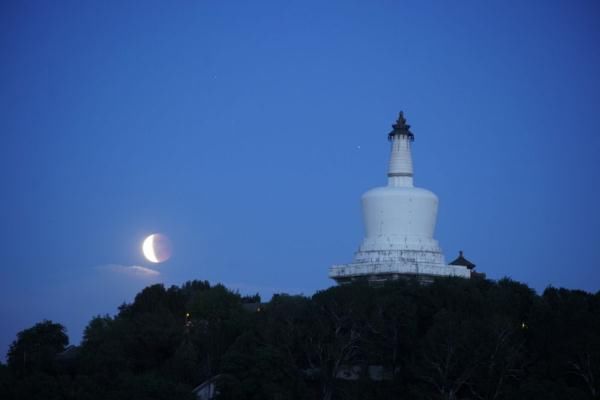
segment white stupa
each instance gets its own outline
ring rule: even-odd
[[[459,265],[447,265],[441,249],[433,237],[437,218],[438,199],[435,194],[425,189],[414,187],[411,146],[414,136],[401,111],[399,117],[388,137],[392,145],[388,171],[388,186],[371,189],[362,195],[363,216],[365,228],[365,237],[355,255],[352,263],[332,266],[329,273],[330,277],[340,283],[344,283],[359,279],[365,279],[374,282],[396,279],[405,276],[415,276],[423,280],[429,280],[436,276],[455,276],[469,278],[471,274],[469,268]]]

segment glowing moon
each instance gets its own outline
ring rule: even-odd
[[[161,234],[156,233],[149,236],[143,241],[142,248],[143,253],[147,260],[153,263],[158,263],[163,262],[169,259],[171,255],[171,247],[169,239],[165,236]]]

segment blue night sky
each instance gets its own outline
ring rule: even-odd
[[[259,292],[266,301],[276,292],[311,294],[334,283],[326,277],[330,264],[349,262],[362,238],[360,194],[385,182],[389,148],[386,136],[399,111],[403,109],[414,133],[415,184],[434,191],[441,200],[436,235],[450,262],[460,250],[491,278],[511,277],[540,291],[549,285],[593,291],[600,290],[600,24],[600,7],[596,1],[413,1],[194,1],[175,2],[69,1],[3,1],[0,5],[0,286],[0,353],[4,355],[16,333],[45,318],[65,324],[75,344],[92,315],[117,312],[117,307],[150,283],[180,284],[192,278],[220,282],[245,294]],[[173,258],[157,266],[145,261],[139,248],[145,236],[155,231],[168,235],[173,243]],[[155,267],[161,274],[147,276],[130,266]]]

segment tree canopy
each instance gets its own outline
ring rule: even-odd
[[[496,281],[480,279],[440,279],[426,285],[407,278],[377,287],[359,283],[332,287],[310,296],[279,294],[262,304],[258,295],[245,297],[220,285],[211,285],[205,281],[193,281],[167,288],[159,284],[144,288],[130,304],[123,304],[114,315],[93,316],[86,328],[80,346],[66,348],[68,341],[64,326],[45,320],[19,333],[7,352],[7,365],[0,364],[0,397],[4,399],[193,399],[192,388],[215,376],[220,399],[509,399],[600,399],[600,294],[548,287],[540,296],[526,285],[507,279]]]

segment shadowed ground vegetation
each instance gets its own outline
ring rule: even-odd
[[[190,281],[179,287],[150,286],[141,291],[131,304],[123,304],[115,315],[96,316],[90,320],[80,346],[70,347],[63,325],[46,320],[20,332],[8,350],[6,365],[0,364],[0,398],[5,399],[146,399],[193,399],[192,389],[209,378],[218,376],[219,399],[541,399],[600,399],[600,294],[548,287],[540,296],[524,284],[505,279],[496,282],[482,279],[440,279],[427,286],[407,279],[377,287],[359,284],[333,287],[310,296],[277,294],[267,303],[260,303],[260,296],[243,296],[220,285],[211,286],[207,281]]]

